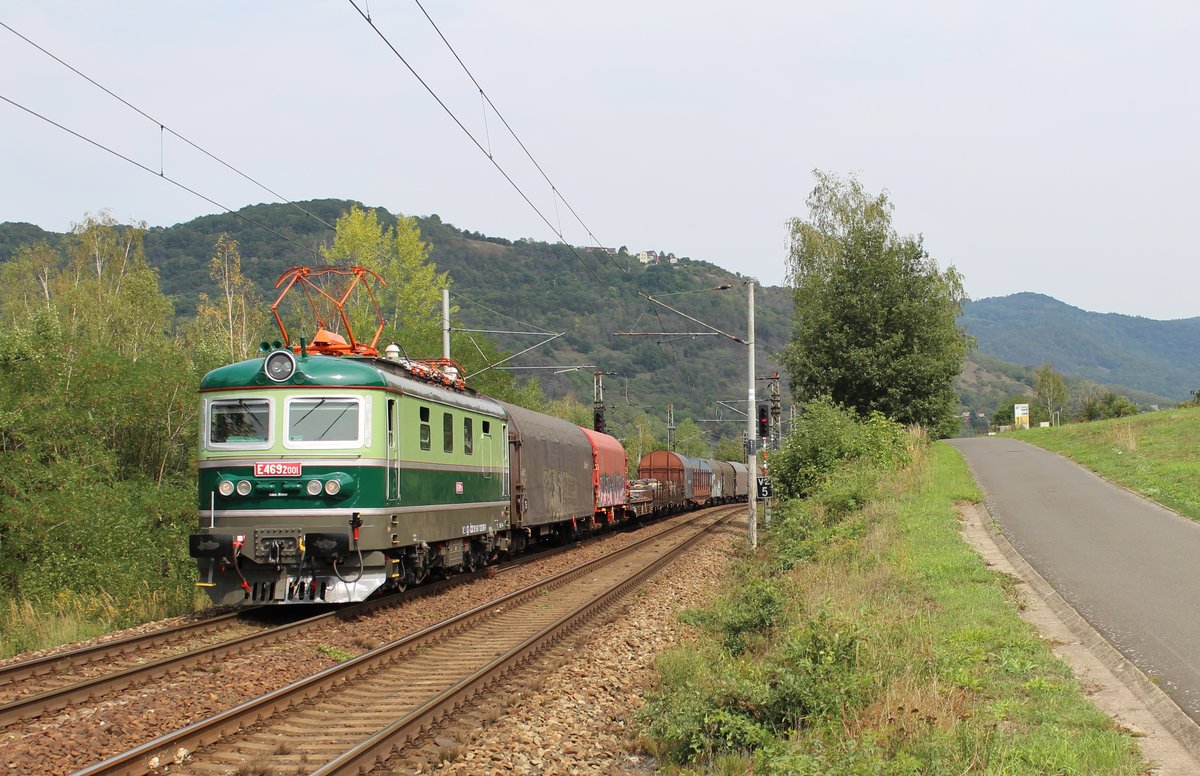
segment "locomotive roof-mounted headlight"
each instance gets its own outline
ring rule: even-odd
[[[235,485],[233,481],[229,480],[221,480],[217,487],[218,492],[223,496],[227,497],[232,495],[235,489]]]
[[[264,369],[266,376],[271,380],[277,382],[284,382],[291,378],[296,370],[296,362],[291,352],[284,350],[276,350],[268,355],[265,360]]]

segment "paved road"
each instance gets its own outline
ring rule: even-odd
[[[1109,483],[1064,458],[1019,441],[1005,438],[981,437],[950,442],[963,453],[985,495],[988,509],[1015,548],[1075,609],[1115,647],[1159,684],[1187,714],[1200,723],[1200,525]]]

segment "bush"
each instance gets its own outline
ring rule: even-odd
[[[861,703],[864,693],[863,680],[856,676],[859,634],[850,622],[830,616],[823,607],[815,616],[793,630],[783,641],[783,647],[764,657],[708,651],[692,647],[677,648],[659,656],[660,687],[640,713],[651,737],[660,743],[659,755],[677,762],[698,762],[720,755],[770,749],[790,731],[811,725],[823,725],[841,720],[846,711]]]
[[[845,463],[858,460],[892,464],[903,461],[906,455],[906,433],[903,427],[878,413],[873,413],[865,419],[825,397],[808,403],[784,441],[779,452],[771,456],[771,471],[780,495],[784,498],[808,497]]]
[[[783,621],[786,596],[779,590],[777,582],[759,577],[753,577],[736,586],[724,599],[711,609],[685,612],[683,617],[685,621],[720,635],[724,648],[735,655],[746,650],[750,637],[767,635]]]
[[[822,607],[818,614],[790,636],[770,668],[768,700],[762,711],[764,717],[774,729],[797,728],[811,719],[826,721],[839,718],[845,711],[858,705],[863,697],[862,677],[856,675],[859,636],[853,623],[830,616],[826,608]]]

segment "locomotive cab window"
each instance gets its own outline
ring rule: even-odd
[[[266,399],[222,399],[213,401],[209,404],[208,443],[210,448],[262,448],[270,445],[270,402]]]
[[[466,455],[473,455],[473,419],[469,417],[464,418],[464,439],[463,450]]]
[[[419,411],[420,423],[420,449],[424,451],[431,450],[430,408],[422,406]]]
[[[443,413],[443,450],[447,453],[452,453],[454,449],[454,420],[452,414],[448,413]]]
[[[360,397],[331,396],[327,397],[300,397],[289,399],[287,403],[287,433],[285,445],[289,447],[302,447],[323,448],[360,447],[365,444],[362,419],[365,413],[363,401]]]

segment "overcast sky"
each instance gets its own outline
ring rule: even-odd
[[[813,168],[859,176],[869,190],[890,192],[900,232],[922,233],[935,260],[958,268],[973,299],[1034,290],[1089,310],[1163,319],[1200,316],[1200,264],[1195,247],[1200,131],[1200,5],[1192,3],[1024,2],[609,2],[423,0],[426,9],[555,185],[603,245],[672,251],[781,285],[786,277],[787,219],[805,215]],[[409,214],[436,214],[459,227],[511,238],[558,239],[347,2],[79,2],[7,0],[0,19],[160,121],[292,200],[339,196]],[[104,207],[119,219],[169,226],[219,209],[0,101],[0,221],[27,221],[57,231]],[[159,170],[232,209],[275,199],[161,130],[0,27],[0,94]],[[413,0],[370,0],[369,15],[408,61],[544,213],[572,244],[593,242],[505,132]]]

